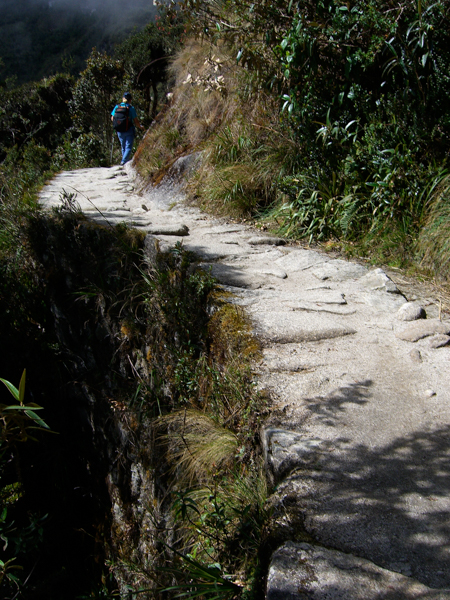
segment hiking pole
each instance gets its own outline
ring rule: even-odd
[[[110,164],[112,164],[113,149],[114,139],[114,130],[112,133],[111,153],[110,156]]]

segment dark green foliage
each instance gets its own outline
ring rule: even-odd
[[[46,517],[38,518],[32,513],[28,513],[29,525],[16,526],[15,521],[8,518],[8,509],[16,503],[23,495],[22,484],[17,481],[0,487],[0,538],[3,544],[3,551],[7,553],[0,562],[0,587],[3,587],[3,592],[11,591],[12,596],[17,594],[20,589],[20,578],[12,572],[22,570],[22,566],[16,562],[17,557],[35,554],[42,542],[43,529],[42,524]],[[18,389],[6,379],[0,379],[13,397],[12,404],[0,404],[0,484],[9,463],[16,461],[15,453],[17,444],[31,440],[36,441],[36,432],[48,430],[48,426],[37,413],[43,409],[34,403],[25,402],[25,389],[26,373],[24,369]]]
[[[89,47],[90,55],[86,61],[86,67],[76,79],[66,74],[57,74],[36,83],[28,83],[17,87],[12,80],[3,92],[0,107],[0,160],[4,159],[11,148],[18,148],[12,155],[17,162],[23,159],[26,164],[31,162],[23,155],[25,144],[32,143],[52,153],[51,165],[53,169],[72,168],[105,165],[109,164],[114,149],[118,150],[116,137],[111,127],[110,114],[115,105],[120,101],[125,88],[132,92],[141,123],[145,126],[148,121],[147,115],[154,117],[164,90],[165,73],[168,56],[176,49],[183,22],[171,15],[169,24],[160,15],[159,26],[149,22],[144,31],[134,33],[126,43],[117,49],[116,58],[112,58],[108,53]],[[52,8],[45,3],[34,5],[30,18],[44,17]],[[69,9],[61,20],[61,28],[76,26],[71,20],[81,18],[80,13],[71,13]],[[126,19],[133,18],[133,5],[127,5]],[[58,28],[50,18],[50,47],[52,35]],[[70,51],[70,36],[67,37],[66,52]],[[117,37],[113,39],[115,46],[124,37]],[[9,67],[11,61],[7,57],[4,62]],[[35,78],[41,73],[39,69],[34,72]],[[56,1],[54,11],[60,11]],[[14,10],[11,19],[18,17]],[[112,11],[108,18],[114,18]]]
[[[193,26],[196,32],[208,35],[215,42],[224,42],[232,46],[238,64],[245,67],[253,86],[263,86],[280,100],[281,117],[296,145],[298,158],[275,180],[273,188],[278,191],[274,214],[285,232],[292,236],[307,236],[311,239],[341,238],[360,239],[369,232],[388,230],[383,226],[392,219],[413,243],[426,211],[427,193],[446,166],[450,136],[450,78],[448,72],[450,40],[450,17],[447,1],[402,3],[395,0],[356,0],[350,4],[333,0],[299,0],[289,3],[264,1],[251,6],[240,0],[200,3],[187,0],[186,9],[194,13]],[[270,125],[279,132],[280,127],[275,120]],[[229,168],[238,161],[229,157]]]
[[[168,57],[172,54],[179,40],[177,34],[171,38],[164,35],[154,23],[150,23],[142,30],[129,37],[115,49],[115,56],[122,61],[132,88],[139,90],[140,94],[137,100],[149,117],[155,117],[158,103],[158,97],[163,91],[163,85],[166,79],[166,72]]]
[[[198,398],[198,393],[193,393],[195,386],[189,384],[197,367],[196,363],[205,349],[205,340],[208,317],[209,296],[215,285],[213,278],[206,273],[195,269],[193,256],[183,250],[181,245],[176,245],[171,253],[158,255],[157,264],[151,267],[147,273],[142,273],[148,289],[142,295],[144,313],[143,318],[148,335],[153,342],[147,356],[155,385],[145,388],[150,406],[158,403],[159,411],[166,411],[167,407],[176,408],[179,403],[184,404],[188,398]],[[161,397],[162,385],[164,383],[166,400]]]
[[[16,223],[10,234],[10,243],[3,246],[0,261],[0,332],[7,354],[1,358],[6,378],[15,381],[18,365],[27,364],[30,397],[39,400],[52,427],[59,435],[49,435],[31,450],[27,444],[15,449],[11,458],[1,469],[2,486],[20,484],[20,496],[12,503],[12,490],[8,497],[8,511],[3,520],[2,535],[10,541],[3,560],[16,558],[23,571],[11,572],[23,582],[30,577],[22,593],[22,598],[73,598],[88,588],[90,579],[100,578],[98,563],[104,551],[93,542],[106,518],[107,505],[101,481],[102,434],[94,441],[87,416],[89,401],[82,391],[115,388],[118,399],[132,389],[125,375],[114,375],[115,337],[108,334],[110,320],[106,316],[111,309],[111,323],[123,308],[130,279],[141,276],[136,266],[141,239],[128,230],[105,230],[91,225],[72,212],[47,217],[30,209],[22,214],[15,213]],[[102,399],[105,419],[109,413],[108,402]],[[80,390],[77,380],[85,382]],[[27,515],[36,515],[31,522]]]
[[[105,53],[101,53],[94,49],[87,61],[87,67],[80,75],[74,87],[72,100],[70,104],[70,110],[76,134],[93,134],[101,143],[104,155],[106,156],[111,142],[112,128],[110,114],[115,105],[120,102],[123,92],[125,70],[121,61],[113,59]]]
[[[424,7],[411,3],[406,7],[387,2],[363,0],[349,7],[332,3],[301,4],[289,30],[276,50],[282,62],[285,91],[283,109],[298,131],[299,139],[313,150],[314,170],[311,194],[316,194],[309,211],[303,201],[305,172],[298,171],[297,201],[289,192],[290,199],[300,210],[287,217],[292,232],[298,226],[298,232],[326,237],[330,234],[352,236],[388,219],[406,221],[411,231],[417,230],[424,207],[422,191],[437,174],[446,157],[447,145],[442,143],[448,135],[450,81],[444,67],[449,45],[447,16],[442,2]],[[326,216],[322,209],[323,226],[317,226],[314,206],[325,205],[319,187],[330,186],[333,177],[337,178],[341,192],[334,196],[334,205]]]
[[[104,51],[111,52],[115,44],[122,40],[136,27],[140,27],[154,17],[156,10],[152,3],[145,0],[129,0],[126,10],[121,10],[121,3],[111,1],[107,3],[82,1],[72,3],[58,0],[51,2],[43,0],[3,0],[2,5],[3,18],[0,27],[0,56],[4,62],[2,79],[16,78],[19,84],[35,80],[63,71],[76,75],[84,68],[85,61],[94,47]]]
[[[16,146],[20,149],[28,142],[33,140],[35,144],[42,145],[53,151],[58,145],[62,136],[71,124],[71,120],[68,108],[68,103],[72,96],[73,79],[66,75],[58,75],[37,83],[23,85],[12,90],[3,92],[0,110],[0,156],[2,160],[9,148]]]
[[[210,291],[214,284],[211,277],[196,271],[191,256],[178,246],[168,255],[157,254],[156,262],[148,266],[142,259],[143,236],[125,227],[105,228],[92,225],[78,213],[75,205],[67,198],[63,209],[50,217],[29,209],[17,217],[8,242],[4,244],[0,262],[0,331],[9,357],[2,363],[7,378],[14,381],[18,359],[28,366],[30,390],[45,408],[50,426],[61,434],[40,442],[31,459],[26,450],[17,451],[17,460],[22,466],[19,480],[13,467],[2,472],[2,485],[20,485],[15,492],[12,487],[8,499],[24,491],[4,517],[3,535],[9,535],[10,523],[14,520],[23,539],[31,525],[25,516],[32,507],[37,520],[49,513],[46,522],[35,521],[43,528],[44,543],[36,542],[42,559],[35,568],[35,554],[29,552],[16,563],[24,566],[23,575],[11,572],[22,581],[35,569],[23,592],[23,597],[70,598],[82,593],[99,575],[104,551],[93,539],[102,540],[102,528],[107,520],[108,502],[104,485],[107,446],[118,436],[111,413],[113,405],[130,406],[131,426],[136,429],[141,418],[166,413],[180,402],[183,394],[175,373],[183,355],[194,365],[207,348],[205,341]],[[96,412],[97,433],[92,432],[88,414]],[[84,557],[89,557],[90,568],[83,567]]]

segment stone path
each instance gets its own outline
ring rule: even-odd
[[[61,173],[42,190],[41,200],[47,207],[61,204],[61,192],[74,193],[84,212],[96,221],[113,224],[124,221],[158,237],[164,245],[180,240],[185,248],[194,251],[250,316],[263,346],[263,359],[257,367],[260,388],[269,389],[276,406],[262,434],[267,469],[275,490],[272,499],[274,533],[285,541],[272,557],[268,577],[268,600],[333,599],[450,599],[450,321],[433,300],[417,298],[411,303],[384,272],[299,247],[284,245],[283,240],[262,235],[246,225],[216,220],[183,203],[183,195],[170,180],[157,188],[137,193],[138,182],[129,164],[125,170],[119,167]],[[175,167],[182,171],[186,164],[182,161]]]

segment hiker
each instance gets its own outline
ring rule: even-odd
[[[131,159],[132,150],[135,134],[135,126],[142,130],[145,128],[139,122],[135,108],[131,105],[132,97],[129,92],[125,92],[121,103],[115,106],[111,114],[111,120],[116,131],[120,142],[122,153],[122,159],[120,164],[123,165]]]

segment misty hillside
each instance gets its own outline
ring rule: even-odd
[[[62,67],[76,75],[84,66],[84,62],[94,46],[101,51],[111,52],[115,44],[123,40],[126,35],[136,27],[140,28],[152,19],[155,13],[155,8],[150,0],[128,0],[126,7],[118,0],[82,0],[76,3],[66,0],[2,0],[3,16],[0,26],[0,56],[3,62],[0,78],[3,82],[11,78],[17,77],[17,83],[23,83],[31,80],[35,81],[59,71]]]

